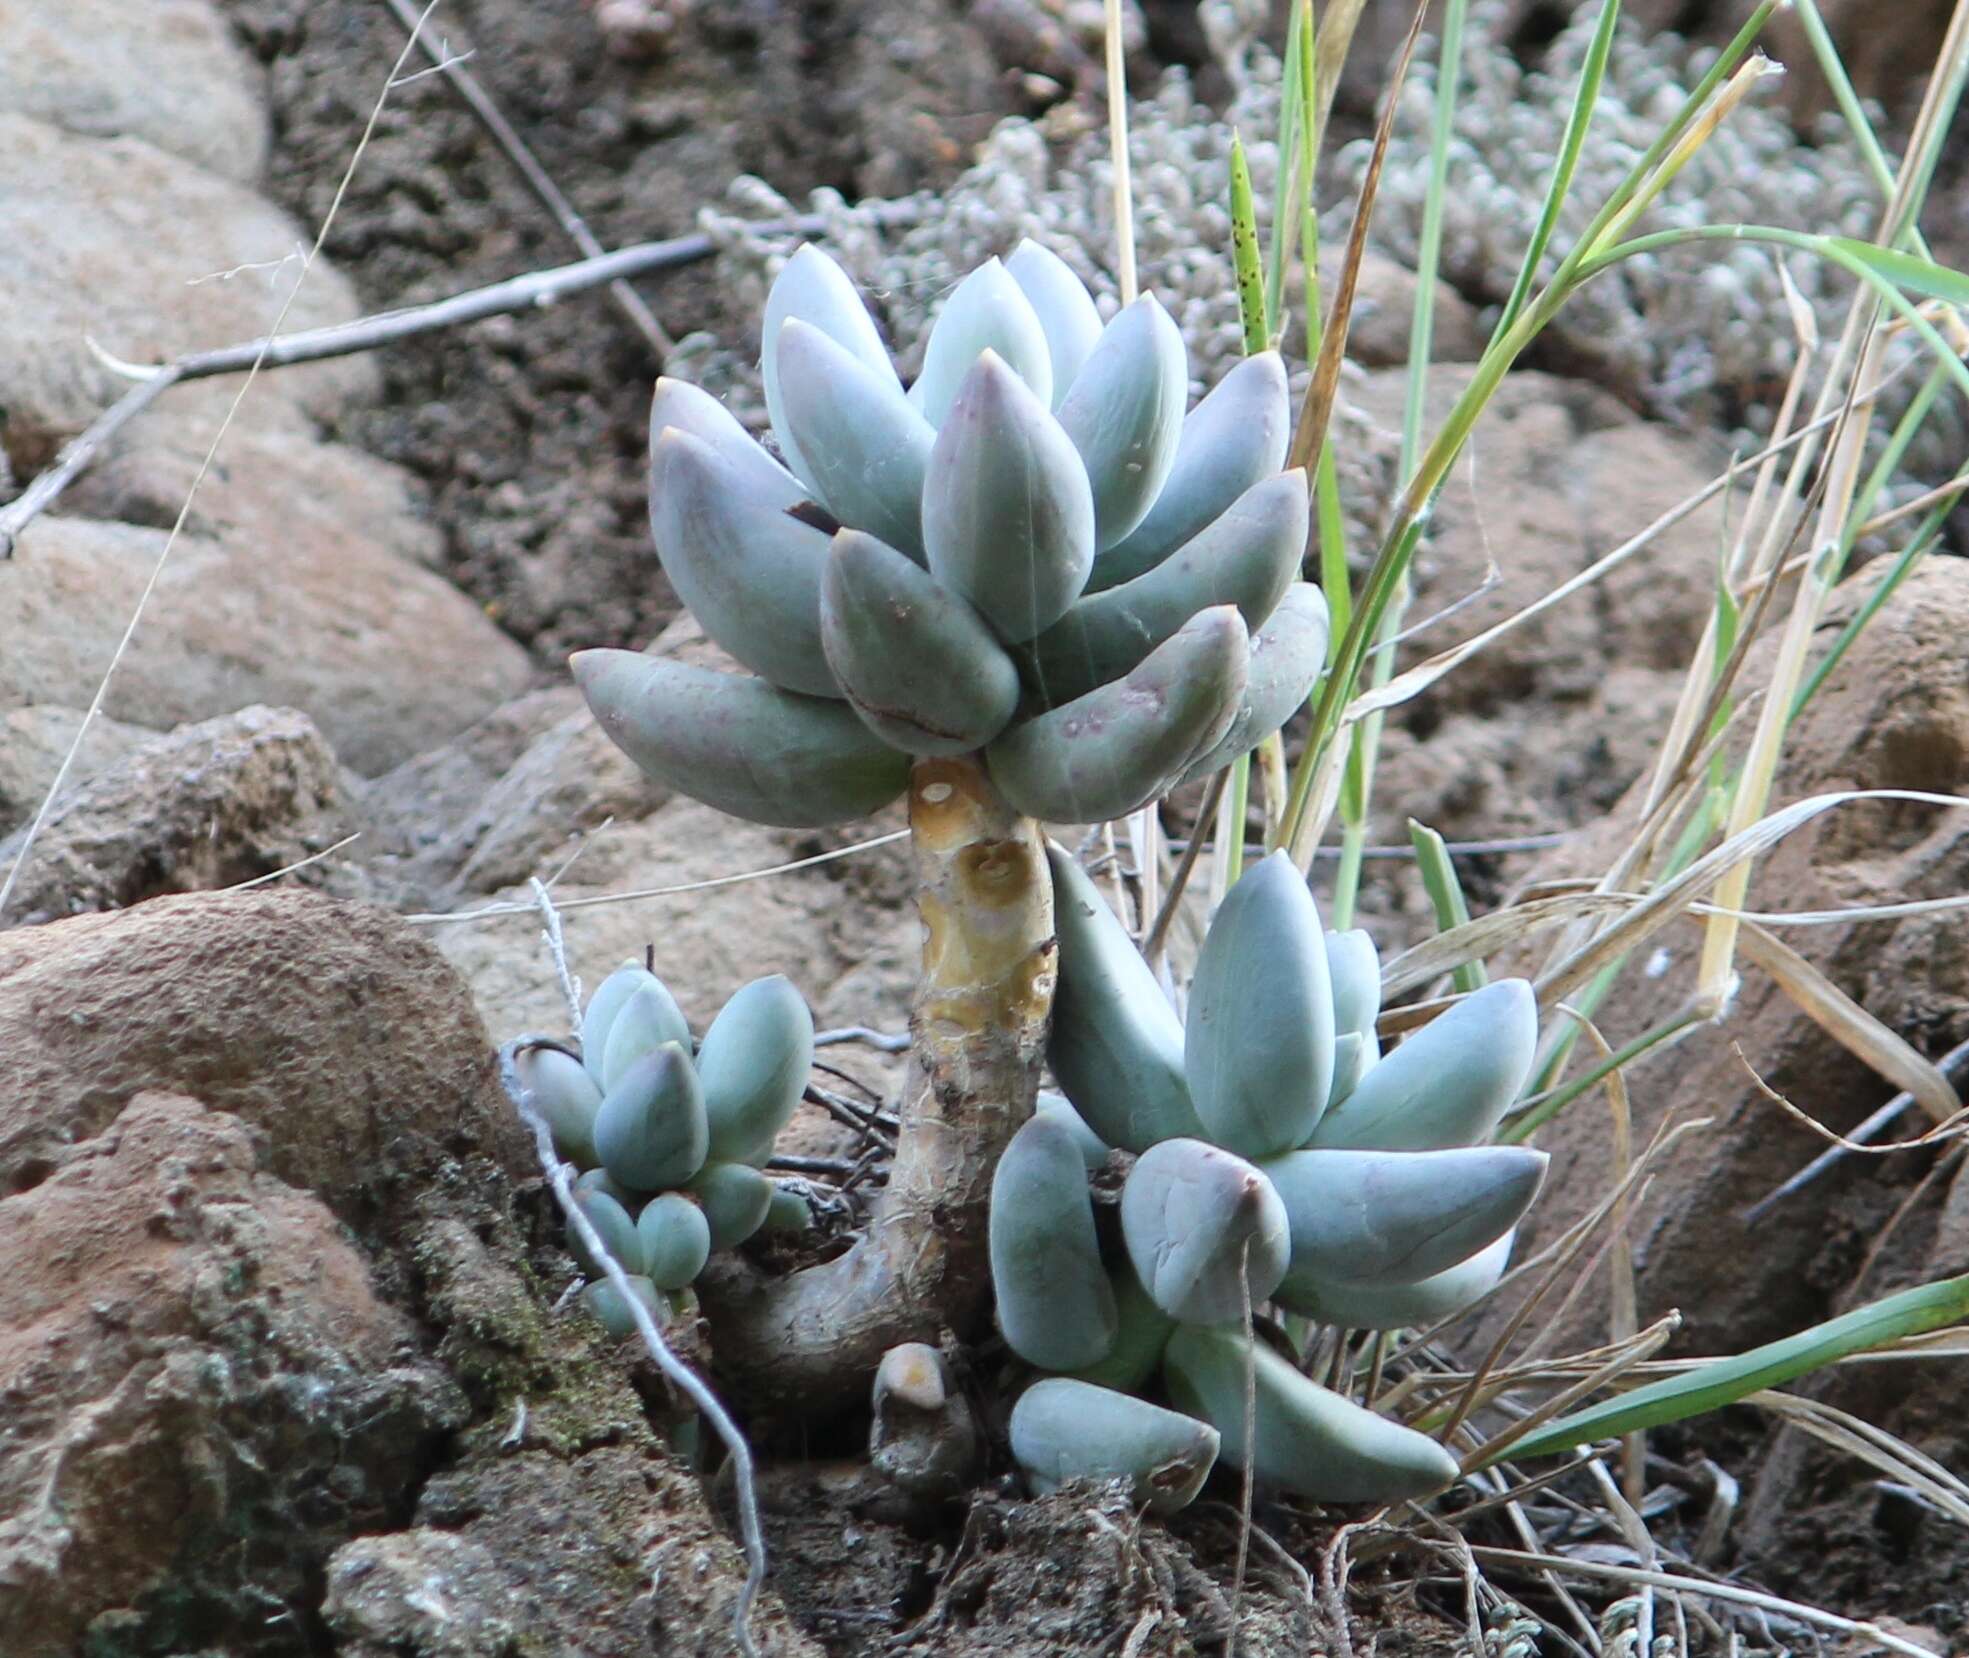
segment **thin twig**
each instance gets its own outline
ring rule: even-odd
[[[479,82],[462,64],[469,52],[454,55],[425,38],[421,49],[487,132],[537,200],[541,203],[579,253],[586,258],[598,258],[606,252],[575,208],[561,192]],[[674,342],[641,297],[625,280],[618,279],[607,285],[611,300],[644,339],[659,369],[674,349]],[[407,0],[386,0],[395,17],[415,35],[416,14]]]
[[[912,1040],[908,1033],[887,1033],[864,1026],[848,1026],[817,1032],[813,1043],[817,1047],[853,1042],[865,1045],[883,1053],[893,1054],[908,1051]]]

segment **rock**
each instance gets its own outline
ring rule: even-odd
[[[27,821],[38,811],[82,725],[84,711],[55,704],[37,704],[0,712],[0,836]],[[72,789],[155,736],[154,732],[100,715],[92,723],[65,786]]]
[[[255,702],[299,708],[315,719],[344,762],[365,775],[385,770],[455,734],[522,689],[529,672],[522,652],[441,578],[405,564],[384,547],[337,533],[327,515],[295,514],[289,533],[268,541],[181,535],[110,690],[105,710],[119,719],[166,727],[221,715]],[[0,665],[0,710],[40,702],[87,706],[167,539],[163,531],[81,519],[41,518],[28,526],[11,560],[0,562],[0,628],[12,642]]]
[[[240,1120],[177,1094],[138,1092],[119,1113],[84,1130],[48,1177],[0,1201],[0,1644],[12,1658],[65,1658],[78,1651],[156,1651],[224,1629],[303,1619],[326,1555],[343,1537],[390,1525],[445,1440],[469,1415],[459,1386],[421,1354],[413,1321],[379,1297],[367,1263],[324,1204],[263,1170],[265,1143]]]
[[[155,739],[64,797],[45,822],[2,920],[16,925],[95,910],[125,908],[162,893],[209,890],[256,878],[300,861],[348,837],[356,823],[335,756],[305,715],[256,706]],[[26,829],[0,843],[0,880],[18,858]]]
[[[1761,970],[1739,959],[1742,983],[1727,1020],[1626,1071],[1639,1147],[1667,1120],[1712,1119],[1662,1161],[1634,1232],[1641,1320],[1679,1308],[1685,1321],[1678,1352],[1738,1352],[1921,1281],[1969,1270],[1969,1177],[1931,1152],[1851,1158],[1750,1229],[1741,1213],[1825,1148],[1754,1089],[1744,1066],[1833,1131],[1847,1131],[1896,1091],[1812,1024]],[[1960,643],[1969,623],[1969,564],[1935,556],[1894,595],[1793,729],[1772,804],[1853,788],[1969,793],[1969,684]],[[1930,1528],[1921,1546],[1883,1541],[1871,1473],[1777,1435],[1783,1455],[1750,1461],[1739,1535],[1774,1588],[1806,1591],[1815,1602],[1915,1615],[1926,1602],[1951,1599],[1969,1566],[1969,1550],[1954,1529]],[[1841,806],[1795,833],[1758,865],[1748,901],[1752,909],[1826,909],[1958,895],[1969,885],[1969,825],[1961,813],[1906,802]],[[1931,1056],[1969,1039],[1969,941],[1956,911],[1836,926],[1782,929],[1781,936],[1864,1007]],[[1799,1386],[1902,1436],[1946,1466],[1961,1467],[1969,1451],[1955,1372],[1941,1363],[1855,1367]],[[1587,1097],[1538,1135],[1555,1160],[1520,1242],[1521,1255],[1544,1246],[1606,1191],[1612,1172],[1603,1105]],[[1677,1010],[1692,988],[1700,934],[1685,926],[1656,936],[1598,1014],[1607,1040],[1619,1045]],[[1630,833],[1638,803],[1632,794],[1617,813],[1531,872],[1539,880],[1601,872]],[[1590,1293],[1563,1329],[1560,1349],[1606,1339],[1601,1301]],[[1878,577],[1865,571],[1838,593],[1818,635],[1827,643]],[[1743,684],[1762,684],[1775,639],[1757,645]],[[1894,1132],[1903,1139],[1926,1125],[1913,1113]]]
[[[534,1156],[492,1075],[491,1046],[465,992],[429,942],[380,911],[295,889],[156,898],[135,908],[0,933],[0,1051],[8,1056],[10,1086],[0,1105],[0,1192],[26,1190],[64,1162],[73,1144],[102,1132],[136,1094],[153,1087],[181,1090],[242,1119],[267,1137],[269,1167],[278,1180],[314,1190],[359,1238],[374,1239],[401,1227],[420,1201],[420,1188],[449,1160],[486,1156],[517,1175],[534,1169]]]
[[[149,0],[134,9],[115,0],[13,0],[0,15],[0,113],[27,115],[72,133],[96,138],[133,137],[244,185],[254,182],[265,162],[268,134],[258,72],[207,0]]]
[[[1397,259],[1371,247],[1364,254],[1348,329],[1347,356],[1369,369],[1397,368],[1407,363],[1418,275]],[[1445,281],[1437,280],[1430,357],[1432,364],[1475,362],[1489,340],[1475,308]],[[1344,258],[1344,244],[1321,250],[1321,272],[1338,274]]]
[[[647,1654],[729,1654],[733,1605],[744,1572],[731,1539],[712,1519],[689,1476],[649,1447],[644,1429],[637,1444],[595,1446],[576,1460],[534,1452],[483,1459],[435,1478],[422,1494],[415,1527],[347,1543],[329,1563],[323,1615],[342,1658],[480,1658],[494,1654],[573,1650],[569,1631],[579,1631],[578,1650],[592,1658],[646,1658]],[[769,1593],[752,1617],[759,1650],[773,1658],[811,1658],[820,1648],[792,1626]]]
[[[299,225],[246,190],[134,138],[82,138],[20,115],[0,115],[0,149],[10,160],[0,183],[0,292],[8,293],[10,310],[0,333],[0,384],[8,388],[0,439],[20,473],[28,475],[128,384],[93,354],[89,340],[125,362],[152,363],[192,349],[235,344],[264,334],[280,316],[309,240]],[[374,365],[354,356],[270,373],[255,387],[245,418],[262,425],[290,408],[325,419],[376,385]],[[349,320],[357,312],[352,288],[333,268],[317,263],[287,309],[282,326],[288,332]]]

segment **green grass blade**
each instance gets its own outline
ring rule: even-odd
[[[1468,903],[1442,834],[1412,818],[1408,820],[1409,837],[1416,854],[1422,881],[1435,913],[1438,929],[1446,931],[1470,921]],[[1482,961],[1469,961],[1455,969],[1452,976],[1456,990],[1463,993],[1473,992],[1490,982]]]
[[[1252,354],[1267,350],[1270,341],[1269,324],[1250,170],[1241,137],[1234,131],[1230,151],[1230,207],[1232,223],[1232,250],[1245,353]]]
[[[1969,306],[1969,276],[1930,259],[1849,237],[1825,236],[1817,239],[1855,258],[1887,281],[1902,289],[1960,306]]]
[[[1857,1354],[1969,1318],[1969,1274],[1912,1288],[1737,1356],[1706,1362],[1679,1376],[1650,1384],[1552,1422],[1504,1448],[1500,1455],[1514,1459],[1555,1454],[1581,1445],[1702,1415]]]
[[[1299,7],[1293,6],[1289,19],[1284,66],[1272,215],[1263,294],[1266,316],[1283,332],[1282,311],[1292,223],[1296,217],[1297,155],[1298,126],[1302,102],[1299,38],[1303,23]]]

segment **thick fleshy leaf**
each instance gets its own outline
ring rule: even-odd
[[[1260,630],[1296,578],[1308,533],[1308,501],[1302,472],[1275,474],[1254,487],[1175,555],[1133,582],[1077,600],[1062,618],[1031,643],[1024,652],[1027,678],[1048,704],[1058,704],[1123,675],[1200,611],[1219,604],[1235,604],[1249,629]]]
[[[1291,1265],[1276,1298],[1296,1311],[1298,1286],[1329,1282],[1382,1286],[1410,1284],[1444,1271],[1476,1254],[1512,1229],[1535,1198],[1549,1160],[1547,1154],[1520,1147],[1467,1147],[1424,1152],[1297,1151],[1261,1165],[1285,1204],[1291,1231]]]
[[[1122,540],[1141,523],[1173,469],[1183,425],[1188,385],[1187,355],[1180,331],[1153,295],[1142,295],[1110,321],[1059,407],[1058,420],[1081,454],[1094,496],[1097,547],[1108,547]]]
[[[1367,1033],[1349,1031],[1336,1035],[1333,1083],[1328,1093],[1327,1107],[1329,1111],[1348,1098],[1360,1080],[1380,1058],[1379,1040],[1371,1031]]]
[[[876,737],[844,703],[794,696],[748,676],[727,674],[627,651],[590,649],[571,658],[574,675],[605,734],[648,774],[678,792],[750,821],[784,827],[824,827],[867,815],[893,801],[907,785],[908,759]]]
[[[811,1229],[814,1223],[813,1207],[802,1193],[785,1184],[768,1182],[769,1190],[768,1208],[759,1229],[783,1233],[802,1233]]]
[[[1064,1126],[1072,1136],[1090,1173],[1105,1167],[1110,1149],[1085,1121],[1065,1095],[1042,1089],[1035,1099],[1035,1114],[1049,1117]]]
[[[664,375],[658,379],[652,399],[648,428],[652,442],[670,427],[687,433],[714,449],[744,475],[748,489],[762,501],[779,508],[794,506],[807,497],[807,488],[770,455],[720,401],[694,384]]]
[[[1001,1157],[993,1181],[988,1228],[988,1242],[999,1324],[1010,1347],[1029,1362],[1044,1369],[1069,1370],[1098,1362],[1112,1346],[1117,1326],[1113,1294],[1101,1262],[1086,1168],[1071,1133],[1052,1118],[1032,1117],[1017,1131]]]
[[[1296,582],[1281,600],[1262,629],[1251,637],[1245,693],[1223,737],[1183,778],[1184,783],[1208,775],[1252,749],[1284,725],[1307,702],[1323,671],[1328,643],[1329,619],[1326,601],[1316,586]]]
[[[1200,613],[1122,679],[1100,687],[1053,710],[1014,725],[990,745],[986,755],[992,778],[1008,802],[1025,814],[1050,822],[1097,822],[1121,817],[1168,792],[1196,761],[1221,741],[1244,696],[1249,655],[1248,634],[1234,606],[1218,606]]]
[[[669,1008],[659,1023],[665,1034],[658,1040],[676,1040],[688,1047],[690,1043],[689,1025],[663,982],[637,962],[629,960],[604,979],[590,997],[584,1010],[580,1034],[584,1065],[598,1086],[606,1086],[604,1063],[606,1044],[617,1015],[641,989],[650,988]]]
[[[781,503],[749,486],[746,471],[701,439],[673,428],[657,434],[651,451],[650,522],[658,556],[677,593],[710,637],[733,657],[780,688],[818,696],[839,696],[819,646],[819,584],[828,544],[828,533],[790,514]]]
[[[1373,1030],[1381,1008],[1381,977],[1378,953],[1369,934],[1363,929],[1328,931],[1324,938],[1332,987],[1335,1032],[1367,1033]]]
[[[666,987],[652,975],[644,973],[609,1022],[603,1042],[600,1080],[604,1093],[619,1080],[633,1063],[669,1043],[690,1051],[691,1039],[687,1024]]]
[[[1161,1515],[1176,1512],[1195,1498],[1215,1463],[1220,1436],[1206,1423],[1120,1392],[1067,1378],[1050,1378],[1035,1383],[1021,1395],[1012,1412],[1008,1429],[1013,1456],[1035,1492],[1045,1494],[1074,1479],[1129,1481],[1132,1500]]]
[[[1285,368],[1277,352],[1265,352],[1241,360],[1185,419],[1172,466],[1148,514],[1128,537],[1102,551],[1089,582],[1093,592],[1131,580],[1158,564],[1215,519],[1252,485],[1278,472],[1285,462],[1292,421]]]
[[[627,1274],[635,1275],[642,1272],[644,1263],[643,1247],[635,1223],[625,1206],[605,1192],[575,1188],[574,1204],[595,1229],[605,1250]],[[605,1273],[601,1262],[586,1246],[570,1218],[566,1227],[567,1248],[586,1274],[597,1277]]]
[[[1156,1372],[1175,1322],[1144,1289],[1131,1264],[1124,1257],[1109,1273],[1117,1310],[1117,1332],[1113,1345],[1102,1359],[1073,1373],[1076,1379],[1125,1391],[1136,1391]]]
[[[1051,1066],[1069,1100],[1094,1134],[1110,1145],[1141,1153],[1162,1139],[1202,1136],[1183,1074],[1183,1026],[1133,941],[1070,852],[1049,842],[1058,951],[1058,974],[1048,1052]]]
[[[821,331],[795,318],[783,324],[777,341],[780,395],[787,420],[823,505],[843,524],[865,531],[920,560],[922,553],[921,513],[924,480],[936,432],[909,403],[892,373],[872,371]]]
[[[701,1205],[709,1228],[712,1250],[733,1248],[753,1235],[765,1222],[775,1200],[776,1186],[757,1168],[744,1163],[710,1161],[690,1180],[688,1189]],[[803,1210],[810,1223],[811,1210]]]
[[[1211,1141],[1246,1156],[1267,1157],[1304,1144],[1322,1116],[1331,1089],[1334,1057],[1333,1001],[1323,930],[1308,884],[1286,852],[1278,851],[1250,867],[1229,891],[1211,924],[1191,984],[1186,1031],[1185,1061],[1191,1099]]]
[[[1499,980],[1470,995],[1409,1036],[1361,1079],[1345,1102],[1324,1116],[1310,1143],[1315,1148],[1421,1151],[1486,1141],[1529,1077],[1537,1041],[1537,1007],[1530,985],[1523,979]]]
[[[1261,1483],[1322,1503],[1387,1502],[1424,1496],[1447,1487],[1457,1477],[1458,1461],[1436,1441],[1353,1403],[1311,1381],[1263,1341],[1256,1341],[1249,1357],[1255,1390],[1253,1474]],[[1219,1429],[1223,1462],[1242,1469],[1247,1463],[1245,1425],[1247,1339],[1241,1331],[1179,1326],[1164,1356],[1164,1374],[1175,1404]]]
[[[610,1197],[628,1211],[633,1211],[643,1199],[611,1176],[605,1168],[597,1166],[583,1171],[574,1181],[573,1189],[578,1192],[600,1192]]]
[[[610,1087],[598,1112],[595,1127],[596,1148],[603,1165],[614,1178],[634,1191],[653,1192],[685,1184],[703,1164],[709,1139],[702,1094],[688,1052],[671,1042],[635,1060]]]
[[[526,1096],[548,1126],[557,1155],[583,1169],[594,1165],[593,1124],[603,1094],[581,1061],[552,1048],[533,1048],[520,1053],[514,1061]]]
[[[709,1126],[709,1157],[722,1162],[761,1163],[770,1155],[774,1139],[792,1117],[802,1097],[812,1064],[814,1029],[810,1010],[797,989],[781,974],[748,982],[727,1001],[708,1029],[695,1061]]]
[[[689,1285],[703,1268],[712,1247],[710,1230],[704,1211],[689,1198],[673,1190],[653,1197],[638,1215],[636,1225],[644,1256],[644,1273],[660,1290],[677,1291]]]
[[[769,293],[762,322],[762,375],[769,419],[791,470],[811,488],[814,482],[791,436],[779,384],[778,355],[773,348],[784,322],[793,317],[821,330],[872,372],[895,378],[895,371],[874,324],[853,283],[834,261],[811,244],[803,244],[784,265]]]
[[[636,1327],[633,1314],[612,1281],[602,1279],[587,1284],[581,1292],[581,1303],[604,1327],[610,1336],[620,1340],[634,1334]],[[644,1307],[660,1329],[667,1323],[675,1310],[669,1298],[662,1294],[648,1278],[631,1274],[626,1280],[636,1300]]]
[[[1424,1329],[1466,1308],[1487,1292],[1503,1277],[1516,1236],[1513,1230],[1467,1260],[1410,1285],[1370,1286],[1313,1280],[1310,1276],[1293,1280],[1291,1307],[1307,1317],[1342,1329]]]
[[[1154,1145],[1138,1159],[1124,1186],[1121,1205],[1122,1233],[1137,1277],[1159,1307],[1179,1322],[1198,1324],[1241,1323],[1246,1300],[1241,1278],[1248,1274],[1249,1304],[1255,1307],[1269,1298],[1287,1270],[1289,1226],[1282,1200],[1261,1171],[1238,1156],[1202,1141],[1179,1138]]]
[[[922,371],[909,393],[911,400],[934,428],[946,424],[962,385],[983,353],[993,352],[1047,410],[1053,405],[1054,381],[1045,328],[1021,288],[1002,262],[993,257],[964,277],[945,302],[934,323],[927,342]]]
[[[821,639],[833,676],[869,729],[891,745],[917,756],[952,756],[972,753],[1005,728],[1016,710],[1021,687],[1014,663],[971,604],[900,553],[869,535],[845,530],[835,536],[821,588]]]
[[[967,598],[1006,642],[1017,643],[1033,637],[1063,615],[1084,586],[1094,555],[1094,508],[1087,475],[1074,446],[1041,399],[994,352],[986,352],[964,378],[936,438],[924,491],[922,527],[929,568],[943,584]]]
[[[1047,345],[1053,380],[1052,404],[1056,408],[1065,397],[1082,367],[1100,339],[1103,325],[1096,305],[1082,281],[1061,258],[1037,242],[1027,238],[1006,261],[1006,269],[1021,288],[1040,323]]]

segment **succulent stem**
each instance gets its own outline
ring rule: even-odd
[[[896,1157],[862,1239],[847,1254],[797,1273],[770,1279],[737,1257],[716,1258],[698,1287],[713,1319],[720,1376],[754,1409],[792,1408],[809,1417],[863,1395],[885,1352],[904,1341],[935,1341],[945,1328],[966,1335],[984,1311],[990,1291],[987,1222],[992,1177],[1001,1151],[1032,1111],[1057,979],[1051,880],[1039,827],[1004,804],[976,759],[918,759],[912,768],[909,806],[919,914],[924,926],[923,972],[912,1022],[914,1073],[905,1095]]]

